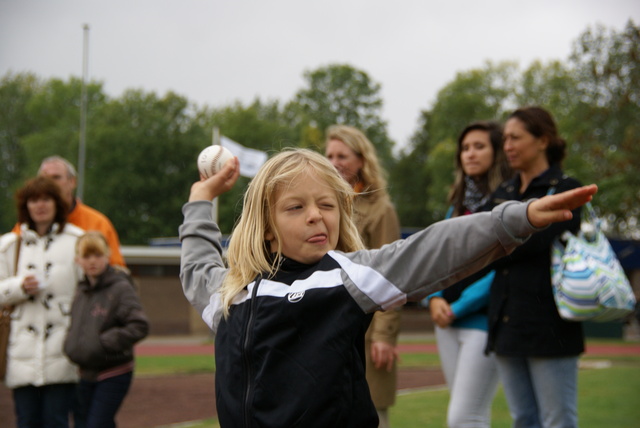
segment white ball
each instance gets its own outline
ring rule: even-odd
[[[208,178],[220,171],[228,160],[234,157],[230,150],[219,145],[213,145],[205,148],[198,156],[197,165],[200,173],[206,178]]]

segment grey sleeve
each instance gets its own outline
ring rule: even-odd
[[[358,304],[367,312],[383,309],[388,309],[404,304],[408,300],[418,300],[432,293],[451,285],[511,252],[537,230],[528,221],[526,213],[528,203],[510,201],[497,206],[491,211],[453,218],[436,223],[404,240],[396,241],[377,250],[363,250],[351,253],[332,252],[331,254],[342,266],[345,285]]]
[[[180,277],[184,294],[193,307],[202,315],[206,307],[210,304],[211,296],[217,293],[227,272],[222,256],[221,235],[219,228],[213,221],[211,212],[212,204],[206,201],[187,202],[183,207],[184,222],[179,229],[179,237],[182,245],[181,250],[181,256]],[[205,320],[211,327],[211,320]]]

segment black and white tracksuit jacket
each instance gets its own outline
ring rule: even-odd
[[[508,202],[490,212],[464,216],[440,222],[407,238],[374,250],[362,250],[350,253],[331,251],[314,265],[305,265],[286,259],[274,278],[258,278],[247,286],[235,299],[228,318],[223,319],[218,290],[227,271],[222,260],[221,235],[211,216],[211,203],[204,201],[189,202],[183,207],[184,221],[180,229],[182,248],[180,275],[185,295],[216,334],[216,401],[219,420],[222,428],[237,427],[378,427],[378,422],[365,377],[364,336],[373,312],[399,306],[410,300],[417,300],[456,282],[492,261],[509,253],[535,230],[526,219],[526,203]]]

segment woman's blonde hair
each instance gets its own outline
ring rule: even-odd
[[[346,125],[332,125],[327,129],[326,136],[326,143],[332,140],[339,140],[349,147],[355,154],[361,158],[363,162],[363,166],[359,173],[359,178],[364,186],[362,191],[369,192],[374,195],[381,190],[386,190],[387,183],[385,173],[380,164],[378,159],[376,149],[366,136],[359,129]]]
[[[225,316],[235,296],[260,274],[271,277],[276,273],[283,256],[281,245],[282,240],[274,221],[274,210],[277,194],[305,173],[310,172],[335,192],[337,198],[340,217],[337,250],[348,252],[364,248],[359,234],[352,218],[354,192],[348,184],[339,174],[330,162],[319,153],[306,149],[287,149],[267,161],[250,183],[244,197],[242,213],[231,235],[227,256],[229,271],[220,290]],[[265,238],[266,232],[271,232],[278,244],[275,254],[271,254],[269,242]]]
[[[110,249],[106,239],[102,233],[97,231],[88,231],[77,240],[76,245],[76,255],[80,257],[85,257],[91,255],[103,256],[110,257]]]

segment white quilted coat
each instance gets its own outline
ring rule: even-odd
[[[8,233],[0,237],[0,305],[16,305],[12,314],[11,334],[9,338],[7,372],[5,381],[6,387],[13,388],[29,385],[38,386],[60,383],[72,383],[78,380],[77,369],[63,353],[63,344],[70,321],[70,311],[80,272],[74,261],[76,240],[83,234],[83,230],[68,223],[61,234],[56,233],[58,228],[56,223],[49,234],[41,237],[23,224],[21,230],[22,240],[17,275],[14,272],[15,247],[17,235],[13,233]],[[24,277],[31,273],[45,277],[47,286],[32,298],[24,293],[21,287]]]

